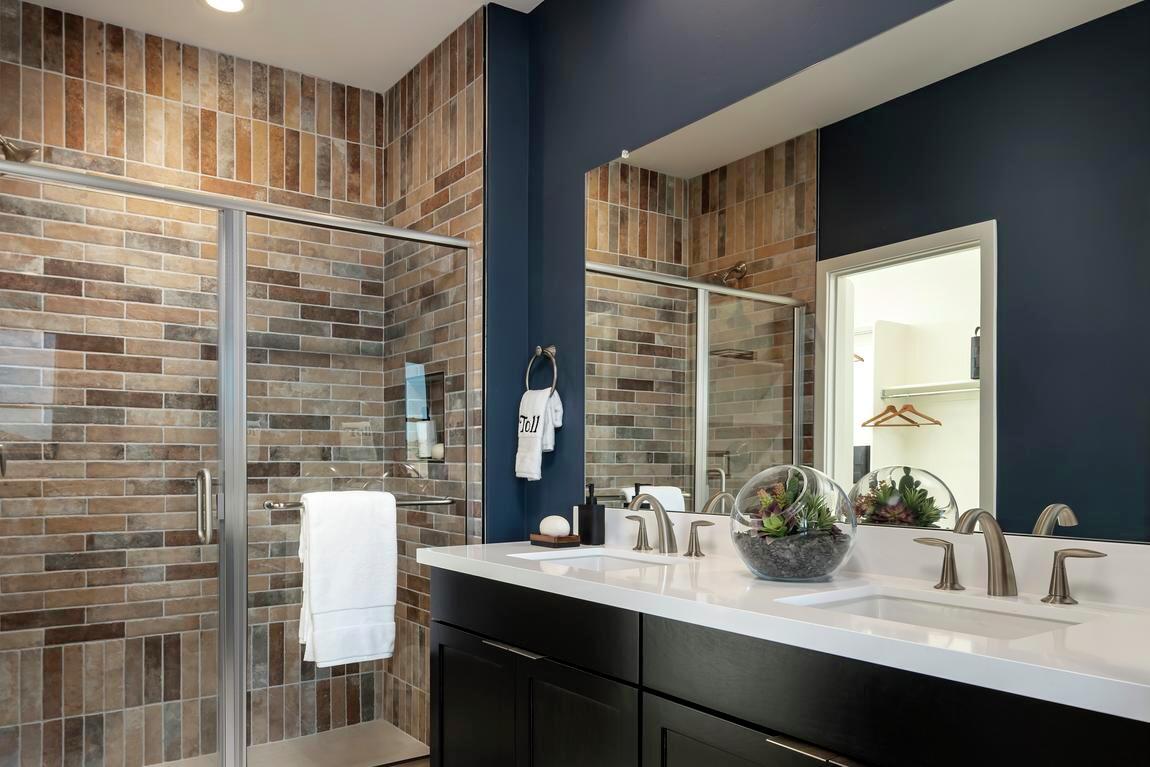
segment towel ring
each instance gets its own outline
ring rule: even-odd
[[[550,359],[553,369],[553,379],[550,391],[551,395],[556,391],[558,375],[557,350],[553,344],[546,347],[536,346],[534,353],[529,362],[525,376],[525,383],[526,389],[530,390],[530,379],[533,365],[538,358],[543,357]]]

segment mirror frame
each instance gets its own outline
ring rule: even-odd
[[[832,462],[833,441],[825,431],[835,423],[835,335],[831,330],[837,325],[837,279],[864,271],[976,246],[980,249],[980,320],[981,324],[980,371],[980,407],[979,506],[994,513],[996,505],[997,485],[997,370],[996,357],[997,279],[996,220],[991,220],[817,262],[816,290],[814,429],[814,467],[825,472]]]

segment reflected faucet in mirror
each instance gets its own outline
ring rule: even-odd
[[[632,500],[628,506],[629,511],[639,511],[643,503],[648,503],[654,514],[657,535],[656,548],[660,554],[677,554],[677,544],[673,528],[674,524],[670,519],[666,510],[660,501],[649,493],[639,493]]]
[[[1074,512],[1069,506],[1059,503],[1055,503],[1047,506],[1037,519],[1031,534],[1042,536],[1049,536],[1053,534],[1055,526],[1072,527],[1078,525],[1078,520]]]
[[[987,596],[1017,596],[1018,592],[1015,573],[1007,541],[999,524],[992,513],[984,509],[974,508],[963,513],[959,518],[955,528],[956,533],[968,535],[974,532],[976,525],[981,525],[987,556],[988,569],[987,582]]]
[[[710,497],[701,509],[701,513],[706,514],[711,514],[715,513],[726,514],[726,502],[730,502],[733,506],[736,497],[731,493],[724,490]],[[716,513],[715,507],[718,505],[719,509]]]

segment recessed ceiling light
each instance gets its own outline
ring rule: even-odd
[[[216,10],[227,13],[236,13],[245,9],[245,0],[205,0],[206,4],[210,7]]]

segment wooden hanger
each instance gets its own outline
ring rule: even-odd
[[[897,408],[893,405],[888,405],[879,413],[863,422],[861,427],[904,427],[911,426],[918,427],[924,425],[942,425],[941,421],[918,411],[913,405],[909,403]],[[924,420],[920,422],[910,416],[916,416]],[[898,423],[892,422],[896,420],[903,421]]]
[[[863,427],[873,427],[886,425],[893,426],[918,426],[919,424],[907,416],[902,414],[894,405],[887,405],[881,412],[869,418],[860,425]],[[888,424],[887,422],[896,419],[900,419],[907,423]]]
[[[942,425],[941,421],[919,411],[910,403],[908,403],[899,408],[899,414],[909,413],[923,419],[926,423],[922,425]]]

